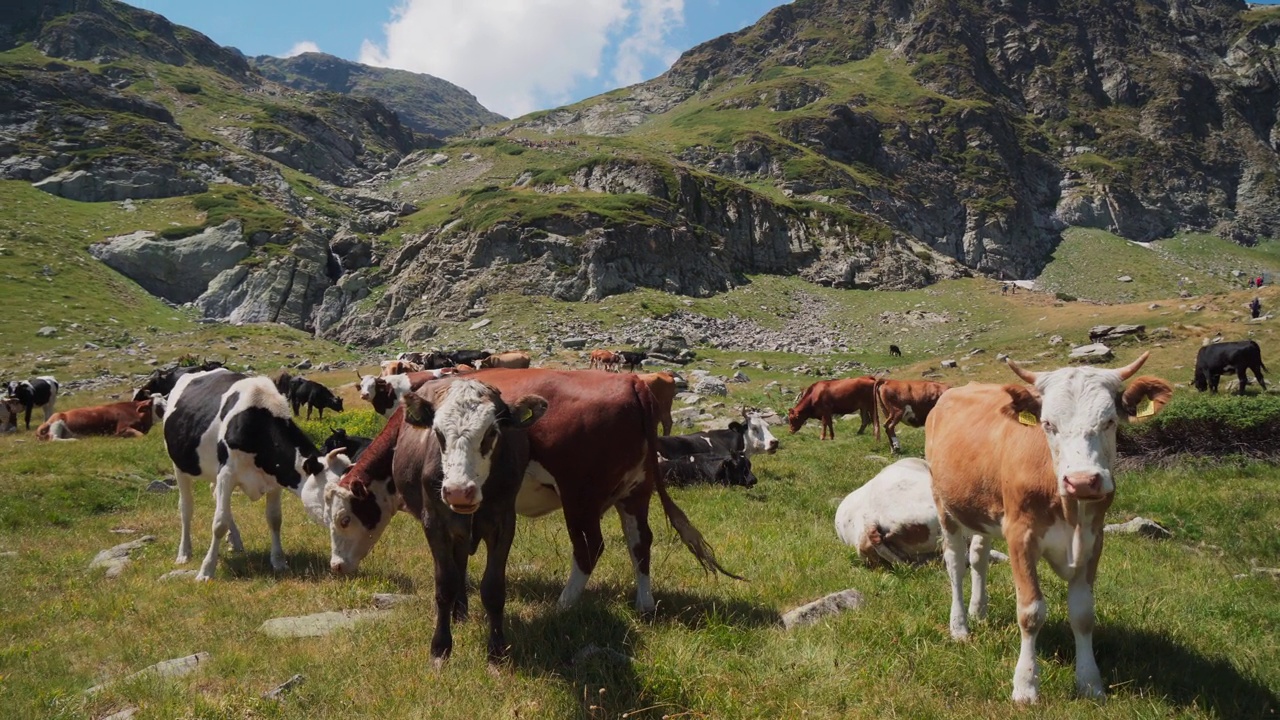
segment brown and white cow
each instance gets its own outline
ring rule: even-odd
[[[511,351],[490,355],[484,358],[479,361],[479,368],[529,368],[531,363],[531,357],[527,352],[519,351]]]
[[[1072,367],[1034,374],[1009,361],[1013,373],[1035,387],[975,383],[945,392],[926,422],[925,453],[931,467],[933,492],[943,533],[944,556],[951,587],[950,631],[954,639],[968,638],[968,614],[983,618],[988,602],[986,583],[989,536],[1003,536],[1008,542],[1022,641],[1013,679],[1013,700],[1034,703],[1040,687],[1034,643],[1047,615],[1036,565],[1042,556],[1068,584],[1069,619],[1076,640],[1076,688],[1081,696],[1101,698],[1105,687],[1093,655],[1092,638],[1095,622],[1093,589],[1103,545],[1104,516],[1115,494],[1116,430],[1118,423],[1156,413],[1173,395],[1167,381],[1143,376],[1124,386],[1148,358],[1146,353],[1121,370]],[[971,596],[967,612],[963,600],[962,580],[968,563],[973,567]],[[970,536],[979,540],[964,553]]]
[[[382,377],[386,377],[423,371],[423,367],[420,364],[406,360],[398,359],[383,361],[380,364]]]
[[[621,357],[615,353],[608,350],[598,349],[591,351],[589,368],[594,369],[598,368],[608,371],[616,371],[619,367],[622,361]]]
[[[645,613],[656,608],[650,585],[650,554],[652,535],[648,522],[649,501],[655,489],[668,519],[703,568],[737,578],[719,564],[711,547],[670,497],[657,469],[656,410],[651,392],[634,376],[585,371],[534,370],[491,369],[468,376],[488,384],[506,397],[540,396],[548,402],[546,414],[528,430],[531,456],[516,501],[516,513],[534,518],[562,508],[573,549],[571,574],[558,602],[562,608],[573,604],[581,595],[604,548],[600,519],[610,506],[618,510],[637,582],[636,608]],[[332,546],[331,568],[338,573],[354,572],[387,526],[397,505],[397,493],[390,478],[404,412],[399,410],[340,483],[326,489]]]
[[[900,444],[894,430],[899,422],[906,422],[909,426],[918,427],[924,426],[929,415],[943,393],[949,389],[948,385],[931,381],[903,381],[884,378],[876,380],[874,394],[877,401],[873,403],[873,422],[877,421],[878,410],[882,407],[885,415],[883,427],[894,453],[901,453]],[[878,442],[879,436],[879,427],[877,425],[875,437]]]
[[[361,399],[370,402],[377,413],[389,418],[398,406],[404,396],[429,381],[456,372],[452,367],[447,369],[427,370],[403,374],[397,374],[382,376],[358,375],[357,383]]]
[[[89,435],[127,437],[141,437],[149,431],[156,421],[163,417],[165,399],[157,394],[143,401],[127,401],[97,406],[78,408],[55,413],[37,429],[37,440],[72,440]]]
[[[664,436],[670,435],[673,423],[673,419],[671,414],[676,392],[676,384],[674,375],[670,372],[663,371],[654,373],[637,374],[637,377],[648,387],[654,398],[657,414],[657,421],[662,425],[662,432]]]
[[[861,424],[857,434],[862,434],[869,423],[874,426],[874,388],[876,380],[872,375],[863,377],[817,381],[804,391],[794,407],[787,412],[790,432],[794,434],[800,430],[808,419],[818,418],[821,425],[821,439],[835,439],[833,416],[856,412],[860,414]]]

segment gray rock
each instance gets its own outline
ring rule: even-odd
[[[209,186],[200,179],[181,176],[176,166],[158,164],[144,168],[131,168],[110,166],[59,172],[33,184],[32,187],[57,196],[82,202],[97,202],[169,197],[205,192]]]
[[[207,652],[199,652],[194,655],[163,661],[127,676],[118,682],[128,682],[143,678],[168,678],[181,677],[197,670],[200,665],[207,663],[210,657]],[[85,691],[85,695],[93,695],[118,681],[108,681],[92,687]]]
[[[349,610],[325,612],[304,616],[275,618],[264,621],[259,630],[265,634],[275,637],[315,637],[327,635],[337,630],[353,627],[363,622],[380,620],[390,615],[388,610],[370,609],[372,610]]]
[[[131,720],[140,710],[135,706],[130,706],[110,715],[100,718],[100,720]]]
[[[576,337],[564,339],[561,344],[564,348],[573,349],[579,349],[585,347],[588,342],[588,338]]]
[[[1060,344],[1064,342],[1064,338],[1060,335],[1054,335],[1050,337],[1048,342],[1051,346],[1055,346]]]
[[[57,327],[45,326],[36,331],[38,337],[52,337],[56,335],[58,331]]]
[[[1133,281],[1132,276],[1124,275],[1117,278],[1118,282],[1128,283]]]
[[[389,609],[398,605],[413,602],[419,599],[418,595],[393,593],[376,593],[373,597],[373,604],[376,609]]]
[[[1095,343],[1093,344],[1080,346],[1073,348],[1068,358],[1069,360],[1100,361],[1112,359],[1113,354],[1110,348],[1101,343]]]
[[[861,593],[853,589],[848,589],[830,595],[792,610],[782,615],[782,625],[789,630],[814,624],[824,618],[844,612],[858,609],[862,606],[864,599]]]
[[[1140,517],[1136,517],[1131,520],[1121,524],[1109,524],[1104,526],[1104,532],[1115,534],[1135,534],[1154,539],[1167,539],[1172,537],[1172,532],[1152,520]]]
[[[271,690],[262,695],[263,699],[272,700],[279,700],[287,692],[301,683],[305,680],[305,676],[299,674],[295,674],[287,680]]]
[[[110,267],[136,282],[150,293],[179,304],[193,301],[200,297],[219,274],[233,268],[250,254],[252,248],[243,241],[240,219],[231,219],[219,226],[180,240],[157,240],[154,233],[143,231],[111,238],[90,247],[89,252]]]
[[[998,353],[995,359],[999,362],[1005,362],[1009,357],[1009,355],[1005,353]]]
[[[694,392],[703,395],[727,396],[728,392],[728,388],[723,380],[717,377],[708,375],[703,377],[696,382],[693,388]]]
[[[942,360],[940,364],[942,368],[954,368],[958,367],[957,361],[953,359],[946,360]]]
[[[171,491],[174,488],[160,480],[153,480],[145,488],[147,492],[158,493],[166,493]]]
[[[749,382],[749,377],[742,372],[738,371],[727,381],[734,383],[745,383]]]
[[[150,543],[155,541],[155,536],[147,535],[138,539],[109,548],[98,553],[89,565],[89,569],[106,568],[106,577],[111,578],[117,577],[128,564],[132,552],[141,548]]]
[[[165,581],[185,578],[189,577],[193,578],[197,575],[198,571],[194,569],[176,569],[165,573],[158,578],[158,580]]]
[[[312,362],[308,359],[304,359],[294,365],[294,368],[300,370],[307,370],[312,368],[313,366]]]
[[[435,153],[425,161],[425,164],[431,166],[439,166],[449,162],[449,156],[443,153]]]
[[[492,323],[492,319],[487,318],[472,324],[469,329],[474,331],[486,327]]]

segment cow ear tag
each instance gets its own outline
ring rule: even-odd
[[[1139,403],[1137,409],[1136,417],[1141,418],[1149,417],[1155,414],[1156,410],[1153,400],[1149,397],[1144,397]]]
[[[534,414],[532,408],[526,406],[522,408],[519,415],[518,422],[521,424],[527,423],[531,419]]]
[[[1018,421],[1022,424],[1028,426],[1036,426],[1039,422],[1037,417],[1033,413],[1023,410],[1018,415]]]

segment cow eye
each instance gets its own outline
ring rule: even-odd
[[[1043,421],[1042,426],[1045,432],[1051,434],[1056,433],[1057,429],[1055,425],[1051,422],[1047,421]]]
[[[438,430],[435,432],[437,439],[438,443],[442,452],[446,449],[446,441],[443,433]]]
[[[346,529],[350,524],[350,516],[344,515],[339,518],[338,523],[340,529]]]

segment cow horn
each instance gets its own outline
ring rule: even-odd
[[[1122,381],[1127,380],[1137,372],[1143,365],[1149,357],[1150,352],[1146,351],[1133,362],[1117,371]]]
[[[1037,373],[1026,370],[1020,366],[1011,358],[1007,358],[1006,362],[1013,373],[1026,382],[1030,384],[1035,384],[1037,377]]]

